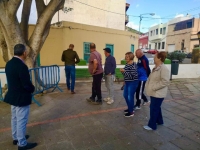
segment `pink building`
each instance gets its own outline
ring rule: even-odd
[[[140,36],[139,41],[139,48],[148,48],[148,32]]]

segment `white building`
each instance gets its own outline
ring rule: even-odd
[[[127,24],[126,10],[127,10],[126,0],[66,0],[65,5],[66,10],[70,8],[74,9],[70,11],[66,13],[65,12],[61,10],[55,14],[55,15],[52,20],[52,24],[60,21],[67,21],[71,22],[84,24],[96,26],[109,28],[121,30],[125,30],[125,19]],[[48,1],[50,0],[46,0],[46,3],[50,2]]]
[[[149,29],[149,39],[148,46],[149,44],[149,49],[155,49],[159,51],[164,51],[166,46],[166,41],[167,31],[168,23],[164,23],[166,24],[161,24],[154,26],[150,28]]]

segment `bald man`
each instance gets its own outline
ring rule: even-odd
[[[143,105],[145,105],[149,102],[148,101],[146,97],[143,92],[144,92],[144,90],[145,84],[149,75],[151,71],[149,66],[149,62],[147,58],[143,53],[141,49],[137,49],[139,50],[136,50],[136,56],[138,59],[137,67],[138,69],[138,74],[139,84],[136,91],[136,96],[137,102],[136,100],[135,110],[140,109],[141,109],[140,104],[141,106],[141,101],[143,98]]]

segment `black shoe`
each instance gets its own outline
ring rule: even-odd
[[[18,150],[24,150],[31,149],[37,146],[37,143],[27,143],[27,145],[22,147],[18,146]]]
[[[13,140],[13,145],[17,145],[18,141],[19,140]],[[27,140],[30,136],[29,135],[25,135],[25,137]]]
[[[127,112],[129,113],[127,113],[123,116],[128,117],[133,117],[134,115],[133,111],[132,113]]]
[[[125,111],[124,109],[124,114],[128,113],[128,109],[126,109]]]
[[[99,100],[92,102],[92,104],[97,105],[102,105],[102,100]]]
[[[90,98],[85,99],[89,102],[95,102],[95,100],[94,99],[90,97]]]

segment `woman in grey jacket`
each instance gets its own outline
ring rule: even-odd
[[[161,109],[161,105],[165,97],[166,97],[169,83],[169,79],[170,75],[169,76],[169,71],[165,65],[162,63],[165,61],[166,57],[166,53],[164,52],[160,52],[156,54],[154,58],[155,67],[153,68],[152,72],[149,77],[146,84],[146,92],[149,97],[150,95],[151,100],[150,107],[150,119],[148,123],[148,126],[144,126],[144,129],[149,130],[156,130],[157,128],[157,124],[160,125],[164,124]]]

